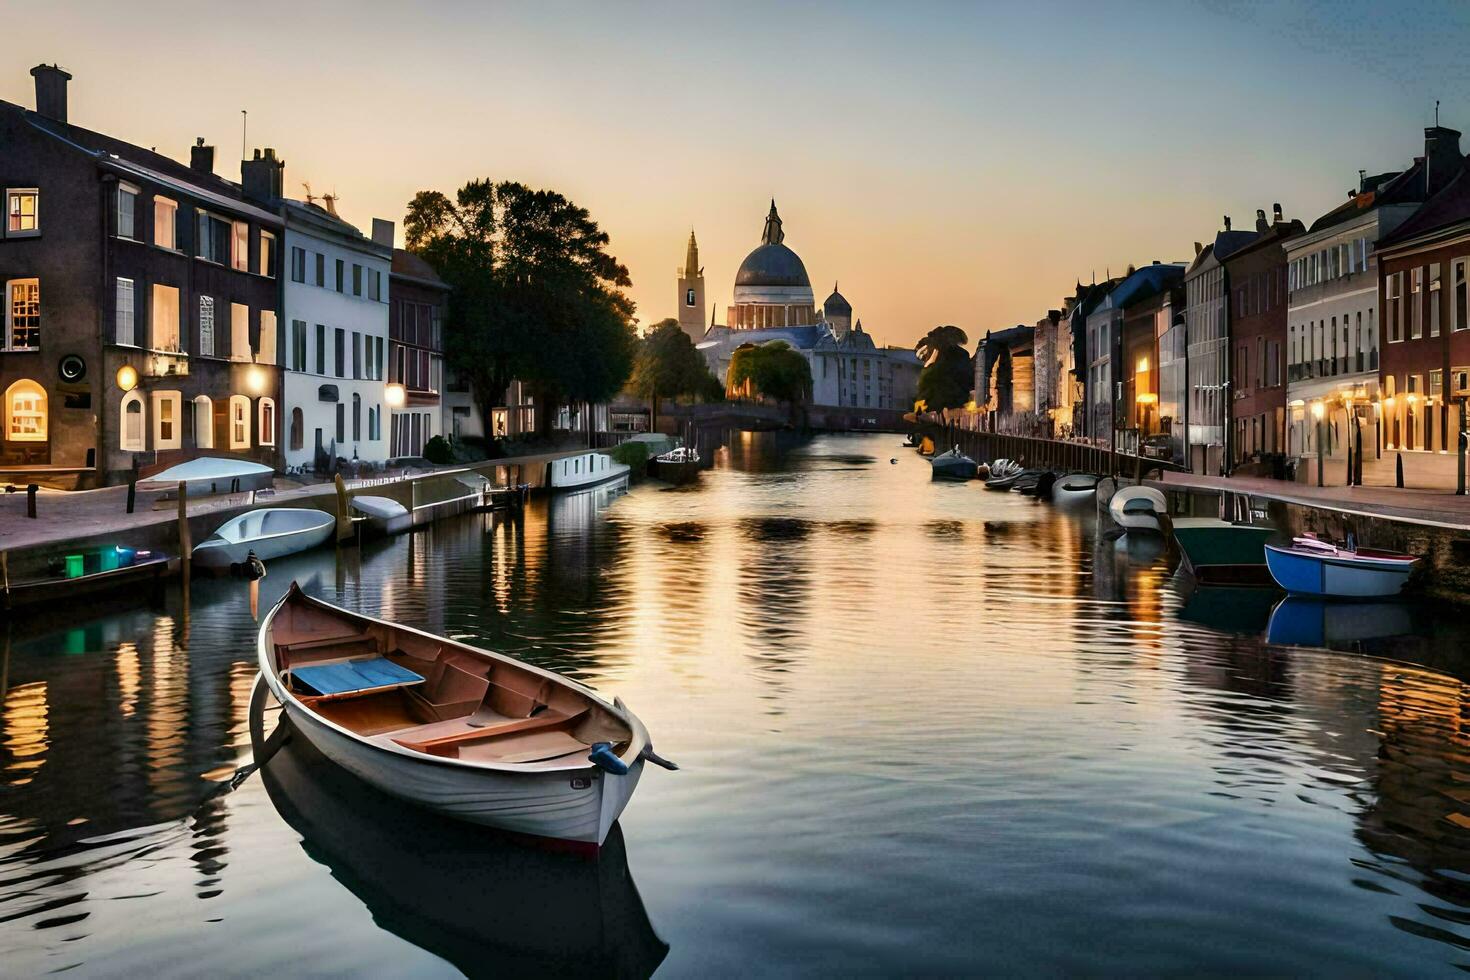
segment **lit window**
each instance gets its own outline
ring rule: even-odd
[[[231,304],[231,340],[230,359],[237,361],[250,361],[252,357],[249,339],[249,311],[248,306],[241,304]]]
[[[257,353],[255,359],[257,363],[268,364],[276,364],[277,334],[277,324],[275,312],[270,310],[260,310],[260,333]]]
[[[125,451],[143,451],[145,447],[144,434],[145,414],[141,392],[134,390],[124,396],[120,409],[120,448]]]
[[[261,275],[273,278],[276,276],[277,247],[276,238],[272,233],[262,230],[259,235],[260,241],[260,252],[259,263]]]
[[[6,439],[13,442],[43,442],[47,440],[47,399],[45,391],[35,381],[24,379],[12,384],[6,391]]]
[[[237,221],[232,224],[231,266],[238,271],[249,271],[249,226],[246,222]]]
[[[9,281],[6,286],[6,321],[5,350],[34,350],[39,348],[40,322],[39,279],[19,279]]]
[[[177,203],[167,198],[154,196],[154,215],[153,242],[156,246],[171,250],[176,249],[176,229]]]
[[[131,239],[135,238],[135,220],[137,200],[140,189],[124,183],[120,183],[117,188],[116,199],[116,233],[119,237]]]
[[[275,446],[275,404],[272,398],[264,397],[259,400],[259,443],[263,446]]]
[[[248,449],[250,444],[248,431],[249,419],[249,399],[241,395],[232,395],[230,399],[230,449]]]
[[[39,234],[39,191],[35,188],[12,188],[6,192],[6,234],[12,237],[22,237]]]
[[[180,418],[181,408],[181,394],[177,391],[156,391],[151,394],[154,419],[153,441],[155,450],[178,449],[182,446]]]
[[[213,297],[201,295],[199,299],[199,353],[204,356],[215,357],[215,303]]]
[[[151,337],[149,346],[154,350],[172,352],[180,352],[180,323],[179,290],[175,287],[159,284],[153,284],[151,292]]]
[[[116,344],[132,346],[136,345],[135,320],[135,289],[133,280],[119,277],[116,281],[115,298],[115,340]]]

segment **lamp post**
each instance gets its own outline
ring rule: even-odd
[[[1312,402],[1312,413],[1316,422],[1317,442],[1317,486],[1324,487],[1324,456],[1323,433],[1323,420],[1326,408],[1321,400]]]
[[[1344,436],[1346,443],[1346,485],[1351,487],[1354,483],[1354,459],[1353,426],[1355,409],[1354,404],[1354,393],[1351,389],[1342,391],[1341,399],[1345,410],[1345,431]]]

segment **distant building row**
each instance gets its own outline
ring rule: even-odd
[[[1102,283],[1082,285],[1036,324],[991,333],[981,343],[976,362],[976,399],[985,424],[1012,431],[1077,438],[1174,459],[1197,472],[1220,473],[1247,467],[1278,474],[1307,458],[1344,459],[1352,432],[1360,426],[1367,456],[1391,450],[1426,459],[1454,450],[1459,430],[1457,400],[1470,396],[1470,163],[1459,149],[1459,132],[1437,126],[1425,129],[1425,150],[1404,171],[1361,177],[1345,202],[1310,224],[1259,210],[1253,227],[1237,231],[1227,217],[1212,241],[1196,244],[1192,261],[1144,266]]]

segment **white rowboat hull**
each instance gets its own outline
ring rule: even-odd
[[[314,548],[326,542],[331,536],[335,527],[335,517],[322,511],[303,511],[302,513],[320,515],[313,523],[306,523],[304,518],[301,526],[273,533],[269,532],[237,539],[225,532],[234,521],[228,523],[192,551],[192,560],[203,568],[225,568],[245,561],[251,551],[264,562]]]

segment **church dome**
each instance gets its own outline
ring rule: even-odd
[[[803,262],[797,254],[785,245],[778,242],[760,245],[746,257],[739,268],[735,282],[736,286],[765,286],[810,287],[810,281]]]

